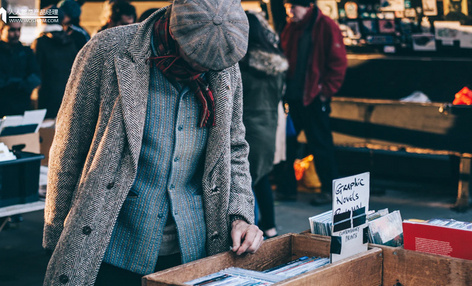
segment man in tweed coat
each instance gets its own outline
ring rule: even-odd
[[[109,29],[96,35],[79,53],[72,71],[58,116],[56,132],[50,155],[43,247],[52,252],[45,279],[44,285],[140,285],[140,276],[180,263],[184,263],[231,249],[238,255],[255,252],[262,243],[262,233],[254,224],[254,204],[247,158],[248,151],[242,120],[242,86],[237,63],[247,49],[247,20],[239,2],[234,0],[176,1],[172,6],[159,10],[142,23]]]

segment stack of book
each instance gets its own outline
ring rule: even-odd
[[[316,234],[324,235],[327,236],[331,236],[332,222],[332,210],[328,211],[315,216],[310,217],[309,220],[311,233]]]
[[[316,269],[329,263],[329,258],[309,257],[304,256],[300,258],[267,270],[262,272],[233,267],[193,280],[186,282],[184,284],[197,286],[204,285],[208,286],[225,285],[270,285],[300,274]]]
[[[367,214],[367,219],[369,227],[369,243],[392,246],[399,246],[403,244],[403,236],[402,219],[399,211],[396,211],[389,213],[388,209],[383,209],[378,211],[372,211]],[[331,210],[309,218],[311,233],[329,236],[331,235],[332,221],[332,212]]]

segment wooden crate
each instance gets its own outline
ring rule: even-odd
[[[383,255],[383,285],[438,285],[448,285],[461,286],[472,285],[472,260],[467,260],[437,255],[418,252],[410,250],[406,250],[401,247],[392,247],[377,245],[371,245],[382,249]]]
[[[378,285],[393,286],[407,286],[440,285],[468,286],[472,285],[472,260],[468,260],[402,249],[404,247],[392,247],[381,245],[369,244],[369,248],[376,249],[378,248],[382,250],[383,261],[382,268],[382,283]],[[315,234],[311,234],[309,229],[300,233],[300,235],[304,235],[318,239],[324,239],[329,240],[330,236],[323,236]]]
[[[164,285],[185,285],[184,282],[214,273],[229,267],[239,267],[251,270],[262,271],[304,256],[314,256],[329,257],[330,237],[311,236],[300,234],[287,234],[282,236],[268,240],[263,244],[256,254],[247,254],[239,257],[229,251],[148,275],[143,278],[143,285],[153,286]],[[372,248],[365,252],[343,260],[282,281],[273,285],[321,285],[325,286],[356,285],[381,285],[381,277],[382,256],[380,248]]]

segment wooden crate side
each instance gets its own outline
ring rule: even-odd
[[[279,265],[290,261],[292,257],[291,254],[292,253],[291,248],[293,238],[293,234],[288,234],[272,239],[264,243],[258,250],[255,254],[247,254],[239,257],[233,254],[234,259],[233,266],[251,270],[262,271]]]
[[[292,234],[287,234],[273,239],[269,242],[263,244],[255,254],[246,254],[238,256],[229,251],[208,257],[148,275],[144,277],[144,285],[156,286],[165,285],[185,285],[181,283],[211,274],[230,267],[239,267],[247,269],[261,271],[281,264],[291,260],[291,244]]]
[[[293,235],[291,243],[292,243],[291,247],[292,253],[292,260],[304,256],[308,256],[329,257],[330,252],[330,238],[325,236],[317,235],[295,234],[297,235]]]
[[[355,285],[370,286],[377,286],[382,284],[382,249],[374,248],[367,251],[343,260],[306,273],[278,283],[273,285],[310,286],[314,285],[331,286]]]
[[[306,234],[287,234],[270,240],[263,244],[256,254],[249,254],[238,256],[231,252],[226,252],[195,261],[145,276],[142,284],[146,286],[177,285],[183,286],[185,282],[216,272],[229,267],[238,267],[260,271],[268,269],[302,256],[316,256],[329,257],[330,237]],[[375,248],[349,258],[323,267],[285,281],[278,285],[348,285],[354,281],[356,285],[380,285],[381,281],[382,258],[380,249]]]
[[[431,254],[424,253],[398,248],[386,247],[382,247],[384,257],[383,270],[383,285],[398,285],[395,283],[400,283],[400,285],[465,285],[472,285],[472,261]]]
[[[233,260],[231,253],[227,252],[212,256],[181,265],[148,275],[143,277],[143,285],[155,286],[168,285],[185,285],[183,283],[218,271],[232,266]]]

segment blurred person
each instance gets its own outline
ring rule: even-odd
[[[289,112],[297,134],[304,129],[308,143],[309,152],[313,154],[316,169],[322,185],[321,192],[310,202],[315,205],[331,202],[332,188],[332,180],[338,177],[338,172],[335,157],[333,140],[329,120],[331,98],[340,88],[343,82],[347,66],[346,52],[341,32],[337,24],[331,19],[323,14],[317,6],[310,0],[284,0],[287,17],[287,24],[281,33],[281,45],[289,62],[289,69],[287,79],[287,87],[285,98],[289,105]],[[280,191],[288,197],[296,196],[296,188],[291,187]],[[293,182],[291,186],[296,186],[294,169],[290,167],[289,181]]]
[[[157,11],[141,23],[108,29],[94,36],[78,54],[57,119],[56,132],[50,152],[43,247],[52,253],[43,285],[141,285],[141,276],[231,249],[235,254],[254,253],[263,241],[263,233],[254,223],[254,201],[247,157],[249,152],[242,120],[242,84],[237,63],[246,53],[248,28],[247,19],[239,1],[227,0],[205,0],[184,3],[180,0]],[[188,17],[199,11],[199,18]]]
[[[120,0],[109,3],[109,11],[106,12],[110,15],[106,18],[106,22],[98,31],[98,32],[102,31],[106,29],[118,26],[131,24],[136,23],[137,17],[136,11],[135,7],[128,2],[123,0]]]
[[[138,20],[138,22],[141,22],[148,18],[148,17],[156,11],[159,9],[157,8],[151,8],[149,9],[148,9],[141,14]]]
[[[62,27],[61,22],[64,16],[63,12],[55,6],[50,6],[44,9],[58,10],[58,22],[49,22],[40,26],[40,35],[31,45],[40,66],[41,76],[41,84],[38,90],[38,109],[47,108],[46,118],[55,118],[61,104],[65,89],[71,70],[73,63],[78,51],[74,41]]]
[[[19,115],[32,108],[30,96],[33,90],[41,83],[40,76],[39,67],[32,51],[29,47],[24,46],[20,41],[22,22],[12,22],[9,18],[18,15],[8,14],[7,24],[0,20],[0,113],[0,118],[6,115]]]
[[[277,235],[275,220],[273,196],[271,185],[269,181],[269,174],[273,166],[274,159],[278,116],[278,106],[282,96],[285,77],[285,72],[288,68],[288,63],[283,54],[278,48],[274,40],[276,35],[270,28],[269,24],[261,14],[248,10],[247,15],[249,23],[249,33],[248,52],[240,63],[243,86],[243,121],[246,128],[246,139],[250,148],[249,157],[250,171],[253,182],[254,190],[260,214],[258,225],[264,233],[265,237],[269,238]]]
[[[79,51],[83,47],[88,40],[90,40],[90,36],[87,31],[80,26],[80,22],[81,8],[80,4],[74,0],[63,0],[58,3],[58,8],[60,8],[64,14],[64,18],[62,24],[65,30],[69,36],[73,39],[76,46]]]

